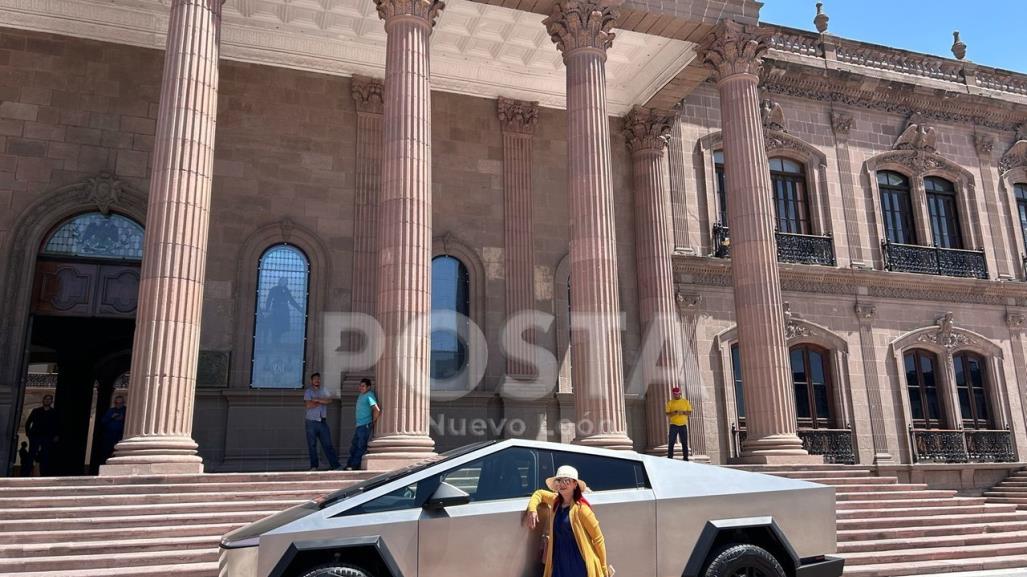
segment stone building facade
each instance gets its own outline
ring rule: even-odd
[[[469,442],[508,435],[660,451],[667,381],[642,394],[630,386],[649,334],[669,343],[660,359],[685,368],[677,378],[696,408],[689,434],[693,453],[712,462],[854,462],[906,470],[915,462],[979,462],[982,479],[999,474],[986,463],[1020,461],[1027,450],[1024,262],[1027,195],[1027,77],[971,63],[872,46],[820,33],[757,24],[758,4],[744,0],[610,5],[585,1],[493,6],[466,1],[329,2],[318,8],[271,2],[176,0],[145,7],[109,6],[125,34],[99,24],[63,27],[62,13],[23,7],[6,11],[0,36],[0,237],[4,327],[0,339],[0,422],[10,440],[19,433],[29,371],[54,371],[68,439],[110,398],[102,393],[131,368],[130,422],[111,471],[195,470],[242,470],[291,468],[304,463],[300,384],[317,369],[340,398],[329,414],[339,445],[349,438],[356,380],[376,375],[386,415],[369,458],[384,467]],[[527,339],[556,356],[554,376],[532,400],[502,394],[506,377],[531,378],[533,369],[503,355],[502,330],[513,313],[528,307],[553,315],[552,325]],[[455,266],[457,288],[443,290],[482,332],[488,351],[457,345],[432,352],[428,324],[417,315],[439,307],[430,289],[439,256]],[[349,311],[378,316],[389,352],[377,369],[332,372],[331,351],[354,344],[325,315]],[[57,230],[90,214],[118,215],[142,227],[145,240],[116,254],[101,242],[89,253],[49,249]],[[428,394],[434,364],[445,352],[485,372],[466,395]],[[276,246],[303,265],[277,318],[264,275]],[[608,323],[591,339],[569,329],[574,313],[623,312],[622,330]],[[293,380],[283,386],[257,382],[255,368],[263,358]],[[61,447],[72,473],[83,459],[85,439]],[[422,338],[405,350],[399,329],[412,321]],[[96,9],[88,0],[68,0],[56,12]],[[493,59],[502,72],[524,74],[520,83],[487,70]],[[296,337],[298,356],[273,360]],[[418,378],[403,382],[390,371],[413,371]],[[314,43],[314,29],[339,35]],[[16,446],[5,440],[0,457],[10,458]],[[482,65],[461,67],[456,53]],[[339,33],[343,24],[368,36]]]

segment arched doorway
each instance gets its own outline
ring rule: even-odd
[[[25,424],[48,395],[53,397],[53,413],[45,412],[43,440],[32,443],[43,453],[36,455],[40,473],[47,475],[71,475],[95,472],[104,453],[104,432],[117,427],[102,426],[103,416],[112,403],[115,387],[129,369],[143,245],[143,227],[125,215],[92,211],[79,213],[64,220],[45,235],[36,255],[31,297],[27,372],[18,433],[19,441],[28,440]]]

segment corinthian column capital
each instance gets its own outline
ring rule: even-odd
[[[624,118],[624,132],[628,148],[633,152],[651,151],[662,152],[669,141],[670,133],[675,117],[673,113],[656,109],[647,109],[635,106]]]
[[[875,320],[877,312],[874,304],[860,302],[855,304],[854,311],[860,324],[866,324],[868,325]]]
[[[534,134],[538,119],[539,102],[530,102],[498,97],[498,116],[501,123],[503,132],[510,132],[530,135]]]
[[[425,20],[433,28],[439,13],[445,8],[445,2],[441,0],[375,0],[379,17],[387,22],[391,18],[399,16],[411,16]]]
[[[772,34],[771,30],[754,25],[744,25],[732,20],[726,20],[719,26],[702,42],[697,51],[699,57],[707,67],[712,70],[717,81],[721,81],[735,75],[746,74],[756,77],[762,64],[762,59],[769,47],[769,41]]]
[[[363,76],[356,75],[352,77],[352,95],[358,112],[377,114],[383,114],[383,81],[379,79]]]
[[[561,0],[554,4],[551,15],[543,21],[552,40],[565,57],[580,49],[591,49],[600,51],[605,58],[606,51],[612,44],[615,34],[611,31],[619,14],[613,7],[615,3],[608,0]]]

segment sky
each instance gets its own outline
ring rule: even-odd
[[[952,31],[959,30],[963,42],[968,45],[966,59],[980,64],[1027,74],[1027,0],[824,0],[824,11],[830,18],[828,32],[841,37],[951,58]],[[764,5],[760,12],[760,21],[811,31],[816,31],[812,21],[816,13],[815,0],[762,0]]]

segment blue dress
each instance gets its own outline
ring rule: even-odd
[[[584,561],[573,534],[569,515],[570,507],[557,507],[554,518],[553,535],[553,566],[552,577],[588,577]]]

